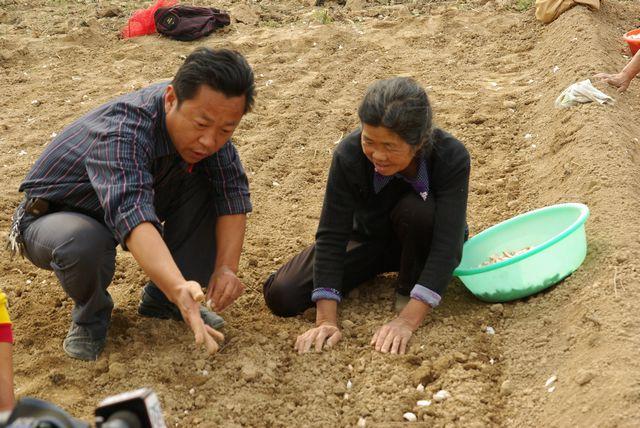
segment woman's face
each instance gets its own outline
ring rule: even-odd
[[[416,151],[414,147],[406,142],[403,138],[386,127],[363,124],[362,128],[361,143],[363,151],[366,156],[373,164],[376,172],[387,177],[398,173],[409,176],[414,176],[415,163],[413,161]]]

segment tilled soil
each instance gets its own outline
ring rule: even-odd
[[[346,7],[329,1],[321,8],[311,1],[222,1],[212,6],[228,8],[235,20],[229,28],[196,42],[182,43],[155,36],[121,40],[116,36],[132,11],[148,4],[128,1],[0,1],[0,80],[4,95],[0,100],[0,165],[5,191],[0,198],[0,226],[5,233],[13,210],[19,201],[18,184],[53,135],[79,115],[122,93],[171,77],[185,56],[196,46],[231,47],[245,54],[255,69],[259,91],[256,109],[245,118],[234,137],[249,175],[255,209],[250,218],[240,272],[248,291],[225,313],[227,342],[220,353],[209,359],[195,349],[189,329],[181,323],[140,318],[135,311],[145,277],[129,254],[120,252],[112,292],[116,305],[106,351],[95,364],[67,359],[60,347],[69,325],[71,305],[52,274],[6,254],[0,265],[16,333],[15,362],[17,395],[39,397],[56,403],[74,415],[90,421],[97,401],[119,392],[149,385],[159,394],[167,422],[175,426],[353,426],[363,417],[369,427],[402,424],[404,412],[414,411],[424,426],[636,426],[640,418],[638,265],[639,245],[639,130],[640,84],[636,80],[624,96],[601,84],[595,84],[617,100],[613,106],[586,105],[559,110],[552,103],[566,86],[601,71],[618,71],[627,61],[620,35],[637,24],[640,8],[636,2],[608,0],[598,13],[577,6],[546,27],[535,21],[532,10],[518,12],[510,2],[348,1]],[[338,139],[358,126],[356,108],[365,89],[373,80],[398,75],[414,76],[429,91],[437,124],[463,141],[473,157],[468,216],[472,235],[518,213],[560,202],[583,202],[592,210],[586,227],[590,250],[583,266],[572,276],[544,293],[515,302],[492,306],[476,299],[455,279],[443,301],[414,336],[407,356],[382,355],[370,350],[369,341],[377,326],[392,318],[393,274],[361,286],[340,306],[344,340],[332,351],[299,356],[292,351],[295,337],[313,324],[303,317],[283,319],[272,316],[263,303],[260,286],[269,273],[313,241],[332,151]],[[448,400],[418,409],[415,401],[430,397],[441,388],[452,394]],[[544,382],[557,375],[552,393]]]

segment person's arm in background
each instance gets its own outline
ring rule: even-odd
[[[640,49],[620,73],[614,74],[599,73],[594,76],[611,85],[619,88],[619,92],[624,92],[629,86],[634,77],[640,72]]]
[[[13,344],[12,325],[8,314],[5,295],[0,290],[0,412],[11,411],[15,404],[13,377],[13,371],[12,352]]]

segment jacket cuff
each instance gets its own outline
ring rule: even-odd
[[[437,293],[430,289],[419,284],[416,284],[413,288],[410,294],[411,298],[415,299],[427,304],[433,308],[439,305],[441,300],[441,296]]]
[[[341,294],[338,290],[331,288],[316,288],[312,293],[311,301],[315,302],[322,299],[329,300],[333,300],[339,302],[341,301]]]

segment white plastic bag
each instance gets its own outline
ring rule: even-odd
[[[567,108],[582,103],[586,103],[594,101],[602,105],[608,102],[613,103],[614,99],[594,87],[589,79],[587,79],[573,84],[566,88],[555,101],[555,106],[558,108]]]

